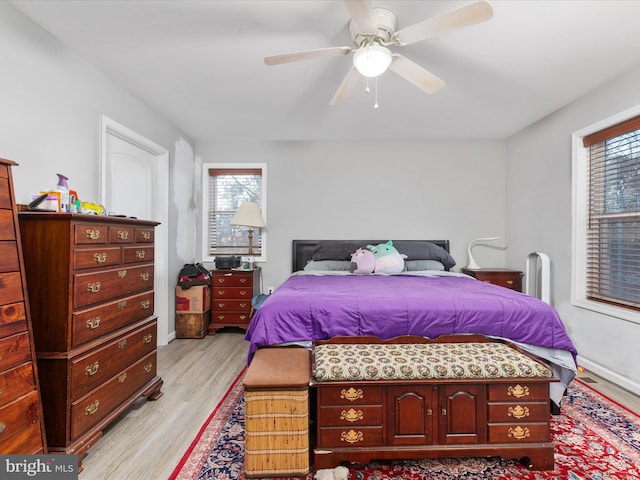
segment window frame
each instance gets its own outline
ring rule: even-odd
[[[208,244],[209,222],[208,212],[210,196],[209,185],[209,169],[260,170],[262,179],[260,207],[265,224],[267,224],[267,205],[266,201],[267,197],[267,163],[202,163],[202,187],[201,216],[201,250],[202,262],[213,263],[215,260],[215,256],[209,255]],[[267,228],[261,229],[261,250],[260,255],[255,255],[250,258],[247,256],[242,256],[242,261],[266,262],[267,256]]]
[[[588,194],[589,176],[588,170],[589,158],[589,147],[583,147],[583,139],[589,135],[640,115],[640,105],[639,105],[572,133],[572,263],[571,304],[578,307],[617,318],[640,324],[640,312],[632,309],[589,299],[587,295],[587,226],[589,202]]]

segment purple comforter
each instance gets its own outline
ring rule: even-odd
[[[575,358],[577,353],[557,313],[552,307],[536,298],[508,289],[463,276],[375,275],[301,275],[290,277],[266,300],[252,318],[245,338],[250,341],[249,362],[257,348],[289,342],[325,339],[337,336],[358,336],[371,335],[386,339],[402,335],[416,335],[433,338],[446,334],[475,333],[506,338],[523,343],[570,351]]]

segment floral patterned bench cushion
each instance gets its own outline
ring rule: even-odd
[[[552,377],[552,371],[542,364],[504,344],[498,343],[435,343],[431,344],[326,344],[314,345],[314,376],[317,381],[396,380],[448,379],[516,378],[527,377]]]

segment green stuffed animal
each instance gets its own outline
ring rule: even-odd
[[[373,245],[367,245],[367,248],[373,252],[375,259],[375,266],[374,273],[394,274],[402,272],[404,269],[404,260],[407,255],[401,255],[394,246],[391,240],[383,244]]]

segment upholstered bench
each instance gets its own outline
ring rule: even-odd
[[[330,468],[344,461],[366,463],[372,460],[450,457],[499,456],[521,460],[533,469],[553,469],[553,445],[550,441],[550,415],[549,382],[557,381],[547,366],[510,344],[477,335],[451,335],[432,340],[412,336],[383,341],[373,337],[345,337],[314,343],[313,348],[311,385],[317,389],[317,440],[314,452],[315,468]]]
[[[308,349],[299,347],[270,347],[260,349],[256,352],[243,380],[245,403],[245,477],[250,478],[300,476],[306,475],[310,470],[309,431],[309,401],[310,353]]]

